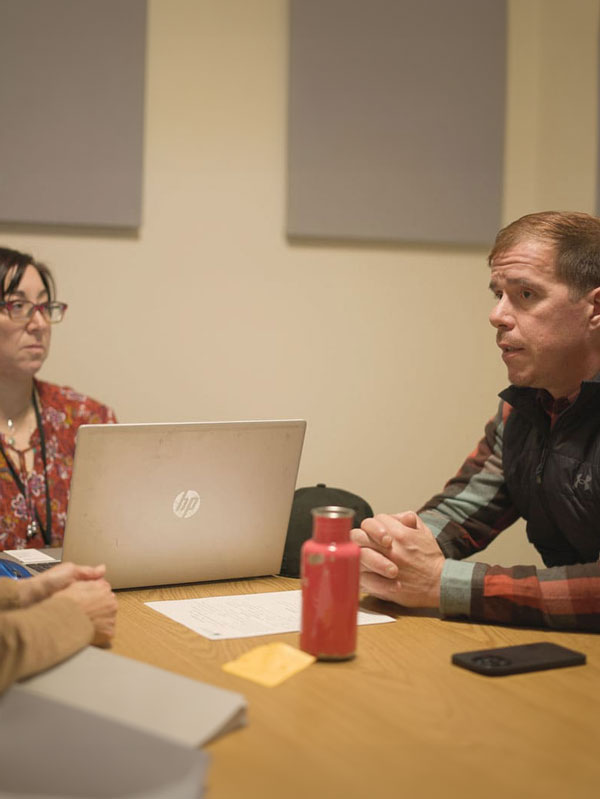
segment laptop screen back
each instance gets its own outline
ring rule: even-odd
[[[249,577],[279,572],[306,425],[303,420],[117,425],[86,425],[79,427],[62,559],[92,565],[103,563],[107,565],[107,578],[114,588],[123,588]]]

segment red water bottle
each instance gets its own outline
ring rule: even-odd
[[[302,607],[300,648],[321,660],[343,660],[354,656],[356,648],[358,601],[359,597],[359,566],[360,548],[350,540],[349,536],[354,516],[354,510],[336,506],[313,508],[313,536],[302,545],[301,556]]]

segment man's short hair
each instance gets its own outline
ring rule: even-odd
[[[569,287],[573,297],[579,297],[600,285],[600,218],[581,212],[567,212],[547,211],[523,216],[500,230],[488,258],[490,267],[495,257],[526,239],[535,239],[553,244],[556,255],[556,276]]]

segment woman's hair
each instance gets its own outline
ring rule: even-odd
[[[498,233],[494,246],[488,258],[490,266],[496,256],[507,251],[525,239],[535,239],[552,245],[555,253],[555,264],[556,276],[570,288],[573,297],[581,296],[592,289],[600,286],[600,218],[579,212],[562,212],[551,211],[526,215],[508,225]]]
[[[28,266],[33,266],[37,271],[47,292],[49,300],[55,300],[55,285],[53,277],[48,267],[44,264],[36,261],[31,255],[8,248],[0,247],[0,301],[16,291]]]

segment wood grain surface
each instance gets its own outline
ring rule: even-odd
[[[598,796],[600,781],[600,638],[594,635],[491,626],[442,620],[435,613],[412,611],[369,599],[362,604],[396,615],[395,623],[360,627],[357,658],[343,663],[316,663],[275,688],[266,688],[223,671],[221,665],[257,645],[279,640],[298,646],[297,633],[212,642],[143,605],[149,601],[271,591],[299,588],[297,580],[271,577],[250,580],[124,591],[118,592],[119,616],[113,651],[172,671],[244,694],[249,704],[247,726],[212,742],[207,748],[212,757],[207,790],[208,799],[324,797],[374,797],[386,794],[405,797],[525,797],[585,799]],[[587,665],[490,679],[455,666],[450,661],[453,652],[548,640],[587,653]]]

